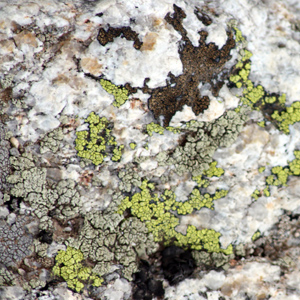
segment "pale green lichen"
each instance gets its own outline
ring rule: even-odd
[[[11,175],[7,176],[7,182],[12,183],[11,194],[13,196],[23,198],[25,202],[28,202],[33,210],[33,212],[40,220],[40,229],[48,229],[52,228],[52,221],[48,214],[50,210],[56,212],[56,217],[63,220],[72,218],[78,215],[81,207],[81,203],[79,194],[76,188],[76,183],[72,180],[62,180],[52,186],[48,186],[46,178],[47,174],[46,168],[35,167],[35,158],[30,154],[25,153],[18,157],[11,157],[11,163],[16,171]]]
[[[61,141],[62,141],[64,136],[63,131],[61,127],[58,127],[58,128],[46,134],[43,138],[40,143],[40,153],[43,154],[49,151],[56,153],[58,150],[60,146]]]
[[[203,171],[209,168],[209,165],[212,161],[212,156],[218,147],[227,147],[235,141],[244,124],[248,117],[247,113],[248,109],[245,107],[241,107],[240,112],[228,111],[221,117],[211,122],[198,122],[194,120],[187,123],[185,127],[182,128],[186,135],[186,141],[184,145],[176,147],[175,151],[172,150],[171,153],[164,151],[161,152],[155,157],[159,164],[163,166],[168,165],[174,165],[176,171],[180,176],[187,172],[191,172],[193,176],[197,176],[201,175]]]
[[[10,271],[4,266],[0,266],[0,287],[6,285],[15,285],[15,278],[14,274]]]
[[[112,83],[109,81],[104,79],[100,79],[100,83],[102,87],[103,87],[105,91],[114,96],[114,100],[113,105],[118,108],[126,102],[128,98],[128,91],[125,87],[117,86]]]
[[[76,292],[80,292],[84,287],[84,282],[92,282],[92,285],[98,287],[102,285],[103,279],[93,272],[92,273],[92,268],[83,266],[82,261],[85,259],[81,251],[68,246],[66,250],[67,251],[59,250],[55,258],[56,262],[55,266],[53,268],[53,274],[61,277],[66,281],[69,288],[76,291]]]
[[[120,202],[121,196],[115,193],[113,200],[109,207],[104,211],[96,211],[90,212],[85,215],[84,223],[78,238],[71,238],[66,241],[67,245],[80,250],[83,254],[84,258],[88,258],[96,264],[92,270],[101,276],[109,272],[112,266],[113,262],[120,265],[123,276],[129,280],[132,280],[132,274],[138,270],[137,253],[140,255],[148,255],[156,251],[157,247],[153,240],[152,235],[149,235],[146,225],[136,218],[130,218],[126,219],[122,216],[115,213],[117,206]]]
[[[77,137],[75,141],[77,153],[78,156],[91,161],[94,165],[98,165],[102,163],[104,159],[108,154],[112,152],[112,160],[116,161],[120,160],[124,146],[124,145],[117,146],[115,138],[111,133],[110,125],[107,119],[104,117],[101,118],[93,112],[85,119],[85,122],[89,124],[89,131],[79,131],[75,133]]]
[[[127,164],[124,169],[119,172],[118,176],[121,180],[121,182],[119,184],[119,189],[123,192],[130,192],[132,188],[132,187],[139,186],[140,186],[142,182],[140,177],[138,173],[138,169],[136,165],[132,164]]]
[[[140,192],[135,193],[131,198],[127,197],[122,200],[117,212],[122,215],[126,209],[130,209],[132,215],[138,218],[145,223],[148,229],[149,233],[153,234],[155,242],[159,242],[164,241],[165,245],[175,244],[177,246],[199,250],[204,249],[210,252],[222,252],[229,255],[232,251],[231,245],[226,249],[220,248],[219,241],[220,233],[207,229],[197,230],[195,226],[188,225],[186,235],[176,231],[175,228],[179,223],[179,219],[172,211],[185,215],[193,212],[193,210],[198,210],[205,206],[213,210],[212,201],[224,197],[228,191],[217,191],[214,196],[207,194],[201,195],[199,189],[194,189],[189,199],[184,202],[178,202],[174,193],[169,190],[165,190],[161,196],[152,193],[155,187],[152,183],[148,183],[145,179],[140,187]]]

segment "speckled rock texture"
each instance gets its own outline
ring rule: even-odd
[[[250,299],[295,300],[300,298],[300,190],[300,73],[300,4],[293,0],[149,0],[53,1],[39,0],[0,1],[0,300],[71,300],[184,299],[211,300]]]

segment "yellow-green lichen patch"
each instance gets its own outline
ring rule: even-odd
[[[126,102],[128,98],[128,90],[124,87],[119,86],[121,87],[115,85],[109,81],[104,79],[100,79],[100,83],[106,92],[113,95],[115,100],[114,99],[113,105],[118,108]]]
[[[161,126],[160,125],[153,122],[149,123],[151,124],[147,124],[146,129],[149,136],[152,136],[154,131],[156,133],[157,133],[161,135],[163,135],[165,128]]]
[[[252,239],[253,242],[258,239],[261,235],[260,231],[256,231],[253,235],[251,239]]]
[[[218,168],[216,167],[217,163],[217,161],[215,161],[209,164],[209,169],[206,170],[202,173],[206,176],[209,177],[209,178],[214,176],[219,177],[224,174],[224,170],[222,168]]]
[[[93,286],[101,286],[103,279],[98,276],[94,273],[93,273],[91,268],[83,266],[82,261],[85,259],[81,251],[71,247],[67,247],[66,251],[59,250],[57,255],[55,259],[56,263],[53,269],[53,274],[62,277],[67,283],[69,288],[76,291],[76,292],[80,292],[84,287],[84,282],[91,282]]]
[[[269,179],[269,184],[272,185],[276,186],[281,185],[286,185],[289,174],[290,173],[288,168],[284,168],[280,166],[275,166],[277,167],[273,167],[271,171],[272,173],[272,174],[276,175],[277,179],[273,179],[272,183],[271,181],[271,177],[272,175],[268,177]]]
[[[101,118],[93,112],[90,113],[85,122],[89,124],[89,131],[79,131],[75,133],[77,137],[75,141],[77,153],[78,156],[89,160],[95,165],[98,165],[102,163],[105,157],[107,157],[109,152],[113,152],[112,159],[114,161],[120,160],[124,146],[123,145],[117,146],[115,138],[111,133],[111,129],[109,129],[109,124],[108,120],[104,117]]]
[[[259,173],[263,173],[265,171],[265,167],[263,166],[258,169]]]
[[[208,187],[209,183],[210,182],[206,179],[202,177],[204,176],[210,178],[214,176],[219,177],[224,174],[224,170],[222,168],[218,168],[216,167],[217,163],[217,161],[213,161],[213,162],[209,164],[209,168],[203,171],[203,173],[197,176],[192,177],[193,180],[197,182],[199,188],[200,187],[204,187],[204,188]]]
[[[299,176],[300,174],[300,151],[294,151],[294,154],[296,158],[292,161],[287,164],[289,164],[289,168],[292,175],[294,175]]]
[[[262,122],[257,122],[257,125],[261,127],[265,127],[265,121],[260,121]]]
[[[210,252],[222,252],[228,254],[233,250],[231,245],[226,249],[220,248],[219,241],[220,233],[207,229],[198,230],[193,226],[189,225],[187,229],[187,234],[185,235],[176,231],[175,228],[179,224],[179,220],[175,213],[183,215],[189,214],[196,210],[198,210],[205,206],[212,209],[213,201],[226,195],[227,191],[222,190],[216,192],[213,196],[209,194],[202,195],[198,189],[194,189],[189,199],[184,202],[178,202],[174,193],[169,190],[165,190],[161,197],[153,193],[155,186],[144,179],[140,187],[140,192],[135,193],[132,197],[126,197],[120,204],[117,212],[122,215],[126,209],[130,209],[132,215],[145,222],[149,232],[154,236],[154,241],[159,242],[164,241],[165,245],[175,244],[177,246],[199,250],[204,249]]]
[[[287,107],[285,107],[285,110],[281,112],[276,111],[272,114],[272,118],[278,122],[278,128],[282,131],[287,134],[289,133],[289,125],[293,125],[295,123],[300,121],[300,102],[293,102],[291,106]]]
[[[271,196],[270,195],[270,192],[269,187],[266,187],[263,191],[264,195],[267,197]]]
[[[276,166],[271,169],[272,174],[266,177],[266,186],[263,190],[263,194],[268,197],[270,196],[270,186],[287,186],[288,177],[291,175],[296,175],[296,176],[300,175],[300,151],[294,151],[294,154],[296,158],[292,161],[288,161],[288,166],[281,167],[283,166]],[[258,197],[257,189],[252,195],[252,196],[256,201]],[[262,173],[265,171],[265,167],[260,167],[258,172]]]
[[[278,128],[280,130],[287,134],[289,133],[289,126],[300,121],[300,102],[295,102],[289,107],[286,106],[286,94],[279,95],[267,93],[261,85],[255,85],[249,78],[251,68],[251,64],[250,60],[252,53],[243,47],[240,51],[241,57],[233,69],[233,74],[229,77],[230,82],[238,88],[243,88],[243,95],[240,97],[243,104],[246,104],[254,110],[260,110],[266,119],[273,122]],[[242,44],[241,32],[235,27],[233,27],[236,32],[236,41],[238,44]],[[258,125],[264,127],[266,122],[262,121],[258,123]]]
[[[163,135],[165,129],[175,134],[182,132],[180,127],[173,127],[169,126],[165,128],[156,123],[152,122],[146,125],[146,130],[149,136],[152,136],[154,131],[156,133]]]
[[[238,28],[234,26],[233,28],[235,32],[235,38],[236,42],[241,42],[245,41],[245,39],[242,34],[242,33]]]
[[[181,132],[181,128],[179,127],[173,127],[170,126],[166,127],[167,130],[176,134]]]
[[[260,191],[257,189],[251,194],[251,197],[255,200],[257,200],[261,195]]]
[[[203,187],[205,188],[209,186],[209,182],[206,178],[205,180],[202,175],[200,175],[192,177],[193,180],[197,182],[198,187]]]
[[[130,147],[133,151],[135,149],[137,145],[135,144],[137,143],[133,143],[133,142],[129,144]]]

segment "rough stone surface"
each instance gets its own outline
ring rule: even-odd
[[[290,300],[299,299],[299,250],[300,100],[300,43],[300,6],[295,0],[234,0],[214,1],[204,0],[100,1],[17,0],[0,2],[0,286],[0,299],[140,299],[255,299]],[[56,255],[69,246],[81,251],[84,257],[81,268],[90,270],[105,280],[95,285],[78,270],[66,276],[63,265],[58,266],[62,272],[53,273]],[[80,286],[75,287],[66,283],[76,276],[80,277]]]

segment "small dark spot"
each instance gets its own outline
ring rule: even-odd
[[[165,249],[162,253],[162,266],[164,277],[169,281],[170,285],[174,285],[180,282],[190,276],[193,272],[196,266],[195,262],[190,251],[186,251],[176,246],[172,246]]]
[[[203,12],[198,8],[197,7],[194,11],[195,14],[199,21],[201,21],[205,26],[209,26],[212,22],[212,20],[208,15]]]
[[[134,278],[133,283],[134,284],[133,291],[133,299],[136,300],[151,300],[157,297],[163,297],[165,292],[163,288],[163,284],[162,281],[153,279],[154,275],[152,272],[153,271],[150,265],[147,261],[142,260],[140,261],[140,265],[139,267],[140,271],[134,274]]]
[[[52,237],[53,237],[53,233],[51,232],[49,232],[45,230],[41,230],[38,235],[38,239],[39,237],[40,242],[44,243],[51,244],[53,240]]]
[[[103,16],[103,13],[101,12],[99,13],[98,13],[94,16],[101,17]]]

